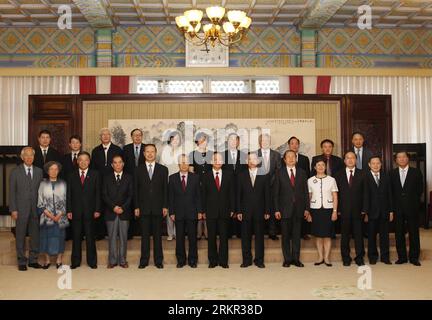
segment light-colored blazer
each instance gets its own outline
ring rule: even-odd
[[[12,170],[10,177],[9,184],[10,188],[9,197],[9,212],[18,211],[18,215],[25,215],[27,216],[31,213],[37,216],[38,189],[39,185],[43,178],[43,172],[40,168],[33,166],[33,176],[31,180],[29,178],[26,174],[25,169],[23,164],[22,164]]]

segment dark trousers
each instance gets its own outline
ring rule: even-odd
[[[310,234],[311,232],[311,223],[306,220],[303,218],[301,222],[301,237],[303,237]]]
[[[255,256],[254,263],[264,263],[264,218],[263,216],[259,218],[253,217],[249,220],[242,220],[242,234],[241,238],[242,248],[243,263],[248,264],[252,264],[252,257],[251,246],[252,236],[253,230],[255,235]]]
[[[235,235],[238,238],[242,237],[241,236],[241,222],[234,218],[231,218],[229,221],[229,230],[228,237],[230,238]]]
[[[287,263],[299,261],[300,257],[301,234],[302,220],[304,219],[297,217],[293,217],[289,218],[281,219],[282,246],[282,250],[284,258],[284,262],[288,262]]]
[[[375,219],[369,219],[367,224],[368,230],[368,257],[369,261],[377,261],[378,259],[377,240],[377,236],[379,232],[380,257],[381,261],[385,261],[389,260],[389,224],[388,215],[384,215],[387,217],[383,217]]]
[[[411,262],[419,260],[420,249],[419,226],[419,218],[418,214],[407,213],[403,212],[397,212],[395,216],[395,226],[396,244],[398,256],[399,260],[407,260],[407,253],[405,235],[407,230],[409,237],[409,261]]]
[[[363,262],[365,252],[364,251],[364,245],[362,227],[363,219],[353,219],[349,213],[345,213],[345,216],[342,216],[341,221],[341,254],[343,262],[351,262],[350,249],[350,244],[351,234],[354,239],[355,245],[355,251],[356,255],[355,260],[357,262]]]
[[[82,258],[82,235],[84,230],[85,241],[86,243],[86,258],[88,266],[97,266],[97,256],[95,240],[95,235],[94,228],[95,220],[80,220],[72,219],[72,236],[73,240],[72,247],[72,254],[71,261],[72,265],[80,266]],[[96,219],[101,221],[101,218]]]
[[[40,237],[39,232],[39,218],[36,213],[33,212],[29,213],[19,212],[17,221],[16,222],[15,237],[16,235],[16,248],[18,263],[18,265],[26,265],[27,262],[32,263],[38,263],[39,247],[39,241]],[[26,256],[25,251],[26,239],[27,231],[30,238],[29,260]]]
[[[175,220],[176,234],[176,257],[179,264],[186,264],[186,258],[189,264],[193,264],[197,263],[198,259],[197,238],[197,220]],[[186,232],[188,237],[188,253],[187,257],[186,257],[185,240],[185,236]]]
[[[154,261],[155,265],[164,263],[163,262],[162,237],[161,238],[162,230],[162,215],[158,214],[159,215],[144,215],[140,217],[141,229],[141,254],[140,265],[148,265],[150,256],[150,236],[153,235],[153,253]]]
[[[208,241],[208,259],[210,264],[228,265],[228,227],[232,219],[221,218],[219,219],[207,219]],[[219,234],[219,251],[217,245],[217,234]]]
[[[128,232],[128,239],[132,239],[135,236],[139,236],[141,233],[141,228],[139,220],[134,217],[130,220],[130,222]]]

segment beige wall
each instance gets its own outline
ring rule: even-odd
[[[108,127],[108,119],[178,119],[241,118],[284,118],[315,119],[316,133],[316,152],[320,153],[320,141],[325,138],[332,139],[336,144],[335,154],[340,154],[340,143],[341,139],[340,128],[340,102],[294,101],[219,101],[192,101],[182,100],[180,101],[91,101],[85,103],[83,117],[83,141],[85,150],[90,150],[99,143],[98,135],[101,128]]]

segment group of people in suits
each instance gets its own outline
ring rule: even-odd
[[[14,169],[10,177],[10,195],[9,204],[12,217],[16,222],[16,245],[19,270],[25,271],[28,267],[48,269],[51,255],[57,255],[57,267],[61,266],[67,229],[72,240],[71,269],[79,268],[82,258],[82,242],[85,237],[87,265],[97,269],[96,239],[108,234],[109,249],[108,268],[120,267],[127,268],[127,239],[137,233],[141,235],[141,254],[139,269],[147,268],[150,260],[150,241],[153,240],[153,260],[156,268],[163,268],[162,227],[163,220],[170,221],[175,232],[177,267],[197,267],[198,259],[197,240],[203,236],[207,238],[209,268],[229,268],[229,238],[232,233],[241,236],[242,256],[242,269],[254,265],[264,269],[264,239],[267,226],[270,239],[277,240],[280,229],[284,267],[305,267],[300,259],[301,239],[311,234],[315,237],[318,255],[317,265],[332,266],[330,255],[336,222],[340,222],[342,262],[345,267],[351,265],[350,238],[354,239],[356,265],[364,265],[365,250],[363,237],[365,229],[368,236],[368,259],[370,264],[376,264],[379,258],[383,263],[391,264],[389,253],[389,223],[394,220],[396,228],[397,264],[408,262],[420,266],[419,213],[420,199],[423,188],[423,178],[419,170],[409,165],[409,155],[405,152],[397,153],[395,159],[397,167],[388,174],[382,170],[381,158],[364,147],[364,137],[359,131],[352,135],[352,149],[345,153],[343,159],[333,155],[334,142],[328,139],[321,141],[322,154],[313,157],[311,167],[307,157],[299,153],[300,141],[297,137],[289,138],[284,156],[271,149],[271,135],[263,133],[259,137],[259,150],[246,153],[239,149],[239,136],[232,132],[227,138],[227,149],[222,152],[209,150],[207,134],[197,134],[195,141],[197,149],[188,155],[177,150],[177,134],[170,135],[171,148],[166,155],[175,156],[173,163],[164,165],[159,162],[155,144],[143,144],[143,131],[135,128],[131,133],[132,142],[122,149],[112,143],[110,130],[105,128],[100,131],[100,143],[90,154],[82,150],[81,138],[74,134],[69,141],[70,152],[62,157],[50,144],[52,135],[46,130],[39,132],[39,146],[23,148],[21,154],[23,163]],[[30,254],[27,260],[24,245],[27,229],[30,237]],[[45,253],[45,263],[41,265],[38,261],[38,253]],[[405,232],[409,233],[409,254],[406,247]],[[376,249],[378,233],[380,250]],[[252,238],[256,252],[252,253]],[[188,240],[188,252],[186,253],[186,236]]]

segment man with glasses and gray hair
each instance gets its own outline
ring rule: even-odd
[[[34,165],[35,151],[32,147],[26,147],[21,150],[21,158],[24,162],[11,172],[10,178],[9,207],[12,219],[16,221],[16,247],[18,263],[18,271],[27,271],[27,261],[29,267],[36,268],[41,268],[38,262],[39,246],[39,217],[37,212],[38,192],[39,185],[43,178],[43,174],[42,170]],[[29,259],[25,254],[25,242],[27,231],[30,237],[30,246]]]

